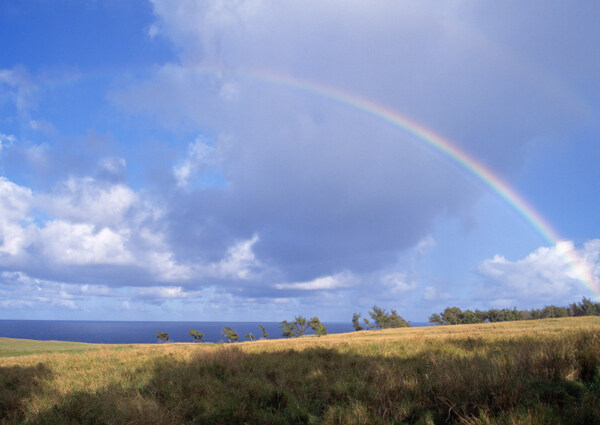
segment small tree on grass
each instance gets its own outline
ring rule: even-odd
[[[389,313],[388,318],[388,326],[392,328],[408,327],[409,325],[407,321],[400,316],[398,314],[396,310],[392,310],[390,315]]]
[[[305,317],[301,316],[296,316],[294,322],[289,322],[286,320],[282,321],[280,327],[283,331],[281,336],[288,337],[299,337],[303,335],[309,327],[309,323]]]
[[[444,322],[440,315],[436,313],[433,313],[429,318],[429,323],[431,323],[435,325],[444,325]]]
[[[282,329],[282,336],[287,338],[296,336],[293,325],[295,324],[289,322],[286,320],[284,320],[279,327],[280,328]]]
[[[157,331],[156,334],[157,339],[165,343],[170,342],[170,338],[169,334],[165,332],[161,332]]]
[[[251,341],[254,341],[256,339],[254,335],[252,333],[248,333],[244,336],[247,338]]]
[[[409,326],[408,322],[398,315],[397,310],[392,310],[391,313],[387,313],[386,310],[376,306],[372,306],[372,311],[369,312],[369,316],[371,317],[374,322],[374,327],[381,329],[407,327]],[[366,323],[370,324],[365,319]]]
[[[190,329],[189,332],[189,336],[190,334],[193,338],[195,342],[202,342],[204,337],[204,333],[199,332],[193,329]]]
[[[239,336],[234,330],[227,326],[225,326],[222,331],[224,335],[228,342],[236,342],[239,340]]]
[[[360,331],[364,329],[360,324],[360,320],[361,314],[359,313],[354,313],[352,319],[352,325],[355,330],[356,331]]]
[[[259,329],[260,328],[264,339],[268,339],[269,337],[268,333],[266,331],[265,327],[262,325],[258,325]]]
[[[324,324],[320,321],[318,317],[314,317],[309,320],[309,325],[313,330],[318,337],[323,336],[327,334],[327,329]]]
[[[368,329],[372,329],[370,330],[376,329],[377,326],[376,325],[371,323],[367,318],[364,318],[363,320]]]
[[[308,323],[307,319],[302,316],[297,316],[296,315],[295,320],[293,323],[295,328],[296,336],[300,336],[304,335],[304,334],[309,327],[309,323]]]

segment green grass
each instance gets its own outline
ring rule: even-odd
[[[21,339],[17,339],[0,337],[0,357],[9,357],[43,353],[61,352],[80,352],[98,348],[102,345],[73,342],[55,341],[44,341]]]
[[[79,424],[185,424],[429,424],[448,423],[483,424],[600,424],[600,318],[567,318],[538,321],[362,332],[318,338],[261,341],[217,346],[210,344],[167,344],[98,349],[79,353],[43,354],[0,359],[0,423]]]

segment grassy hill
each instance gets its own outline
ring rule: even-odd
[[[299,424],[316,423],[339,424],[354,423],[371,424],[413,423],[424,424],[451,423],[494,424],[600,423],[600,317],[584,317],[428,328],[408,328],[286,340],[271,340],[232,344],[169,344],[84,347],[95,349],[74,353],[54,353],[0,358],[0,423],[95,423],[167,424],[174,423],[227,424]],[[39,348],[53,343],[23,341],[19,352],[27,351],[28,343]],[[2,351],[6,340],[0,340]]]
[[[91,344],[74,342],[54,341],[43,341],[8,338],[0,337],[0,357],[10,357],[42,353],[65,352],[80,352],[98,348],[102,346],[98,344]]]

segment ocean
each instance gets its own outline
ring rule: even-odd
[[[281,339],[280,322],[214,322],[138,321],[87,321],[43,320],[0,320],[0,337],[19,338],[26,339],[118,344],[157,343],[156,332],[167,332],[170,336],[172,342],[193,342],[192,338],[188,333],[190,329],[194,329],[205,334],[204,342],[224,342],[225,339],[221,331],[225,326],[229,326],[238,333],[241,341],[246,341],[245,334],[252,333],[258,340],[263,334],[257,325],[263,325],[266,329],[270,339]],[[354,331],[350,322],[324,322],[329,334],[352,332]],[[413,322],[411,326],[427,326],[427,323]],[[313,330],[309,330],[306,334],[311,334]]]

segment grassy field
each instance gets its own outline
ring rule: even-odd
[[[271,340],[222,345],[206,344],[167,344],[99,347],[78,353],[54,353],[0,358],[0,423],[74,424],[79,423],[168,424],[175,423],[224,424],[348,424],[427,424],[450,423],[483,424],[600,424],[600,317],[585,317],[428,328],[408,328],[286,340]]]
[[[44,341],[21,339],[17,339],[0,337],[0,357],[10,357],[34,354],[60,352],[58,353],[69,352],[80,352],[98,348],[102,345],[95,344],[79,343],[75,342],[53,341]]]

